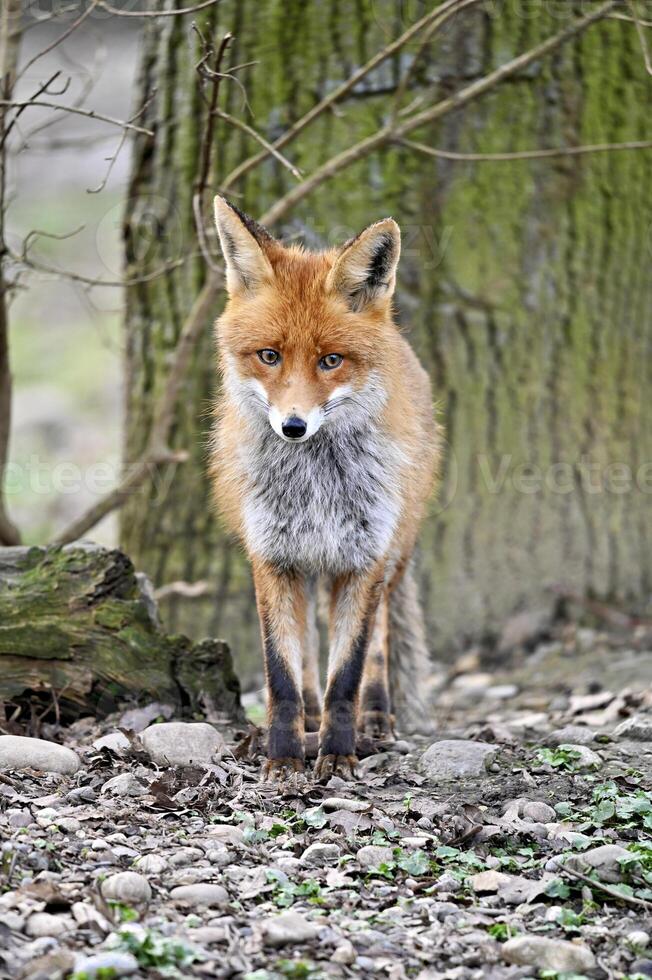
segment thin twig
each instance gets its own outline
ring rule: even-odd
[[[92,0],[89,5],[76,20],[72,22],[66,30],[57,38],[51,43],[34,55],[21,69],[18,78],[22,78],[33,64],[49,53],[71,35],[90,15],[98,5],[99,0]]]
[[[429,156],[455,161],[481,162],[531,160],[581,155],[595,153],[630,150],[652,149],[652,140],[633,141],[621,143],[591,144],[577,146],[497,153],[468,153],[444,150],[430,147],[425,144],[401,138],[397,143],[413,150]]]
[[[214,274],[206,282],[198,296],[184,324],[174,352],[174,358],[163,390],[155,406],[153,423],[151,427],[146,450],[136,464],[132,466],[118,486],[111,491],[65,528],[55,539],[56,544],[67,544],[80,538],[103,518],[116,509],[151,476],[153,469],[165,462],[182,462],[187,454],[172,451],[167,446],[180,390],[199,336],[208,323],[222,284],[222,278]]]
[[[171,582],[156,589],[154,593],[154,598],[158,601],[174,596],[179,596],[188,599],[202,598],[208,596],[215,596],[217,590],[214,582],[202,580],[191,583],[179,580]]]
[[[603,17],[614,8],[616,0],[606,0],[606,2],[523,54],[512,59],[493,71],[432,106],[410,117],[395,127],[388,125],[331,158],[320,167],[308,178],[277,201],[260,220],[264,224],[273,224],[320,185],[354,163],[391,142],[402,139],[413,130],[440,119],[485,94],[506,79],[550,53]]]
[[[49,108],[82,116],[130,130],[141,133],[145,135],[154,136],[153,131],[133,124],[127,121],[121,120],[99,113],[94,110],[85,110],[79,107],[61,105],[52,102],[36,99],[18,101],[7,99],[0,99],[0,105],[17,108],[25,108],[35,106]]]
[[[139,10],[135,11],[125,10],[114,7],[104,0],[98,0],[98,6],[115,16],[122,17],[151,18],[155,18],[181,16],[194,13],[214,5],[220,2],[220,0],[206,0],[194,6],[172,10],[151,11]]]
[[[82,274],[48,265],[23,254],[18,254],[7,248],[6,253],[15,263],[37,271],[61,277],[73,282],[78,282],[84,285],[104,287],[125,287],[150,282],[185,263],[192,255],[186,255],[181,258],[171,261],[159,267],[152,272],[141,276],[126,279],[106,280],[88,276]]]
[[[643,55],[646,72],[652,76],[652,63],[643,26],[638,15],[638,11],[636,5],[635,0],[629,0],[628,5],[632,13],[640,43]]]
[[[314,106],[298,120],[280,137],[272,144],[277,151],[291,141],[319,116],[348,94],[358,83],[377,67],[403,47],[422,30],[427,27],[435,20],[439,20],[444,14],[448,15],[449,10],[456,12],[462,0],[447,0],[447,2],[427,14],[409,28],[393,42],[377,53],[340,85]],[[225,194],[233,184],[270,155],[267,151],[263,151],[242,162],[226,177],[220,187]]]
[[[613,888],[599,880],[595,880],[589,876],[566,865],[562,865],[561,870],[582,881],[589,885],[602,891],[621,901],[639,906],[645,909],[648,913],[652,911],[652,903],[632,895],[631,896],[620,893],[617,889]]]
[[[295,166],[282,154],[278,150],[274,145],[270,143],[259,133],[245,122],[220,109],[213,110],[217,116],[253,138],[262,146],[265,148],[267,154],[272,156],[276,159],[297,179],[301,180],[304,176],[299,169]]]

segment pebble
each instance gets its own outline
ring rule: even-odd
[[[208,836],[219,842],[235,845],[243,845],[245,840],[244,833],[241,828],[230,824],[215,824],[206,829]]]
[[[144,855],[136,859],[135,864],[139,871],[148,874],[159,874],[168,868],[168,861],[164,856],[154,853]]]
[[[580,758],[573,760],[573,766],[578,766],[582,768],[596,768],[602,764],[602,759],[600,755],[585,745],[575,743],[560,743],[558,747],[563,750],[570,750],[578,753]]]
[[[10,808],[5,811],[5,816],[7,819],[10,826],[14,828],[20,828],[29,826],[33,821],[31,813],[28,808]]]
[[[226,867],[234,861],[231,854],[226,848],[212,848],[206,852],[206,857],[210,863],[221,868]]]
[[[628,739],[636,741],[652,741],[652,717],[638,716],[633,716],[620,723],[614,730],[612,734],[615,739]]]
[[[545,739],[546,744],[552,746],[558,746],[563,744],[586,745],[593,742],[595,738],[594,732],[589,728],[585,726],[573,725],[569,725],[552,732]]]
[[[163,717],[166,721],[170,719],[174,712],[173,706],[156,702],[154,702],[146,706],[139,708],[130,709],[123,713],[118,725],[128,731],[141,732],[154,722],[158,718]]]
[[[352,965],[356,959],[356,952],[354,946],[349,940],[343,940],[335,949],[331,957],[332,961],[345,965]]]
[[[338,846],[334,844],[316,842],[308,847],[303,853],[300,860],[302,865],[309,867],[322,867],[336,864],[340,856],[340,850]]]
[[[100,750],[106,748],[118,755],[125,755],[129,750],[131,746],[130,740],[121,731],[116,731],[103,736],[95,740],[92,745],[96,750]]]
[[[620,861],[624,859],[631,860],[634,855],[629,851],[617,844],[604,844],[590,849],[577,856],[573,856],[564,862],[586,872],[587,867],[595,869],[602,880],[608,883],[618,883],[624,880]]]
[[[373,869],[378,868],[381,864],[385,864],[394,861],[394,856],[392,848],[376,845],[367,845],[357,850],[356,859],[362,868]]]
[[[652,959],[637,959],[632,965],[630,969],[630,973],[635,976],[639,974],[652,977]]]
[[[132,954],[118,951],[105,951],[78,960],[75,966],[75,973],[92,978],[96,977],[100,971],[105,971],[101,975],[120,977],[136,973],[139,969],[139,963]]]
[[[472,888],[476,893],[487,893],[496,892],[503,886],[507,885],[511,880],[509,875],[495,870],[488,870],[470,876],[469,881]]]
[[[556,814],[553,808],[547,804],[541,801],[526,801],[522,803],[521,814],[522,819],[529,822],[545,824],[556,820]]]
[[[30,768],[41,771],[70,775],[75,773],[81,766],[80,758],[73,750],[53,742],[41,739],[12,735],[1,735],[0,740],[0,770]]]
[[[102,896],[107,900],[117,901],[128,905],[146,903],[152,898],[152,892],[149,882],[142,874],[132,871],[125,871],[114,874],[102,881],[100,888]]]
[[[502,957],[512,964],[535,967],[541,970],[548,970],[560,973],[584,973],[592,971],[596,965],[594,954],[586,945],[563,940],[527,935],[512,937],[500,946]]]
[[[210,907],[227,904],[229,900],[228,892],[221,884],[197,883],[196,884],[184,885],[173,888],[169,895],[175,904],[197,906],[206,906]]]
[[[25,931],[27,935],[33,938],[50,937],[55,937],[60,935],[69,929],[69,925],[63,917],[45,912],[34,912],[28,919],[25,927]]]
[[[626,941],[632,946],[638,948],[643,948],[648,946],[650,941],[650,934],[642,930],[632,930],[626,934]]]
[[[479,776],[485,773],[487,765],[494,761],[497,751],[497,746],[479,741],[456,739],[435,742],[424,752],[419,761],[420,768],[426,775],[435,780],[440,781],[462,777]]]
[[[140,733],[140,739],[144,748],[157,765],[176,765],[185,766],[195,764],[208,764],[220,758],[224,747],[224,740],[221,734],[211,725],[201,722],[190,723],[176,722],[168,722],[150,726]]]
[[[263,934],[265,942],[271,946],[277,947],[290,944],[309,942],[317,938],[320,931],[320,926],[308,920],[298,912],[289,911],[267,919],[263,923]]]
[[[169,861],[170,866],[174,868],[184,867],[204,857],[203,851],[195,847],[184,847],[176,851],[170,856]]]

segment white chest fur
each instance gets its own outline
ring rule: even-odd
[[[396,447],[371,424],[355,430],[325,426],[306,442],[292,445],[281,440],[265,421],[249,445],[243,446],[241,458],[247,477],[244,511],[245,534],[250,552],[277,565],[309,572],[334,575],[367,569],[387,552],[397,524],[400,508],[399,453]]]

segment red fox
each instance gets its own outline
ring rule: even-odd
[[[410,666],[426,666],[427,654],[410,562],[440,457],[441,431],[434,417],[428,376],[393,321],[391,308],[400,249],[400,230],[391,217],[377,222],[339,248],[314,255],[295,245],[286,247],[236,207],[219,196],[215,200],[216,225],[225,261],[228,301],[216,328],[223,389],[217,408],[210,463],[215,499],[230,528],[240,537],[251,560],[262,635],[268,700],[268,742],[265,775],[273,780],[304,769],[304,731],[319,731],[315,778],[354,773],[357,729],[377,738],[392,737],[392,716],[401,682],[417,683]],[[325,582],[330,594],[328,672],[323,704],[320,691],[315,593],[318,580]],[[418,699],[416,686],[403,697]]]

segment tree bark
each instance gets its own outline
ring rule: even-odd
[[[431,374],[449,442],[442,489],[421,537],[420,569],[431,647],[441,655],[499,631],[502,622],[519,608],[552,607],[551,585],[566,583],[581,591],[641,603],[651,589],[649,495],[652,490],[652,409],[649,397],[652,282],[648,274],[652,220],[652,153],[643,151],[541,160],[466,163],[431,159],[396,145],[356,163],[299,204],[275,234],[299,235],[312,247],[342,241],[375,219],[392,213],[403,226],[404,244],[398,299],[399,318]],[[479,153],[648,138],[648,81],[633,24],[603,21],[472,105],[411,136],[438,148]],[[224,538],[210,510],[204,460],[210,405],[217,381],[212,358],[211,324],[207,323],[176,419],[172,448],[190,451],[190,461],[167,471],[129,503],[122,516],[122,542],[158,585],[177,579],[215,581],[219,599],[169,600],[163,614],[176,629],[224,635],[235,648],[239,663],[257,663],[259,645],[248,569],[238,549]],[[406,5],[385,0],[359,0],[354,5],[240,1],[221,4],[201,21],[204,32],[234,32],[233,62],[259,61],[240,75],[259,130],[270,141],[409,24],[400,20]],[[142,274],[195,248],[190,202],[197,171],[202,107],[184,28],[173,20],[147,25],[140,95],[158,87],[144,124],[157,123],[156,140],[137,140],[126,234],[129,274]],[[418,61],[407,97],[441,98],[549,36],[583,10],[582,5],[493,5],[458,14]],[[135,461],[147,438],[150,405],[183,320],[204,277],[199,257],[156,280],[127,290],[128,386],[126,461]],[[385,123],[399,72],[419,48],[416,42],[367,77],[336,112],[327,113],[282,151],[305,173]],[[270,158],[231,189],[236,202],[256,217],[292,186],[293,177]],[[237,163],[258,149],[249,136],[218,123],[212,177],[215,189]],[[241,92],[229,82],[227,111],[242,114]],[[153,211],[151,246],[141,254],[138,235]],[[426,4],[409,6],[410,21],[424,13]]]
[[[136,575],[129,559],[119,551],[81,544],[60,549],[16,547],[0,550],[0,704],[26,706],[36,697],[68,719],[85,712],[103,716],[115,710],[123,699],[166,702],[190,715],[200,712],[213,720],[243,721],[238,684],[226,643],[216,640],[193,645],[185,636],[169,636],[161,630],[156,607],[145,582]]]
[[[4,470],[7,462],[11,422],[12,383],[9,354],[9,286],[6,276],[6,254],[5,235],[7,164],[6,147],[7,107],[0,104],[0,546],[19,544],[20,537],[17,529],[7,514],[4,493]],[[16,72],[21,31],[20,23],[22,14],[20,0],[4,0],[0,14],[0,99],[11,100]]]

